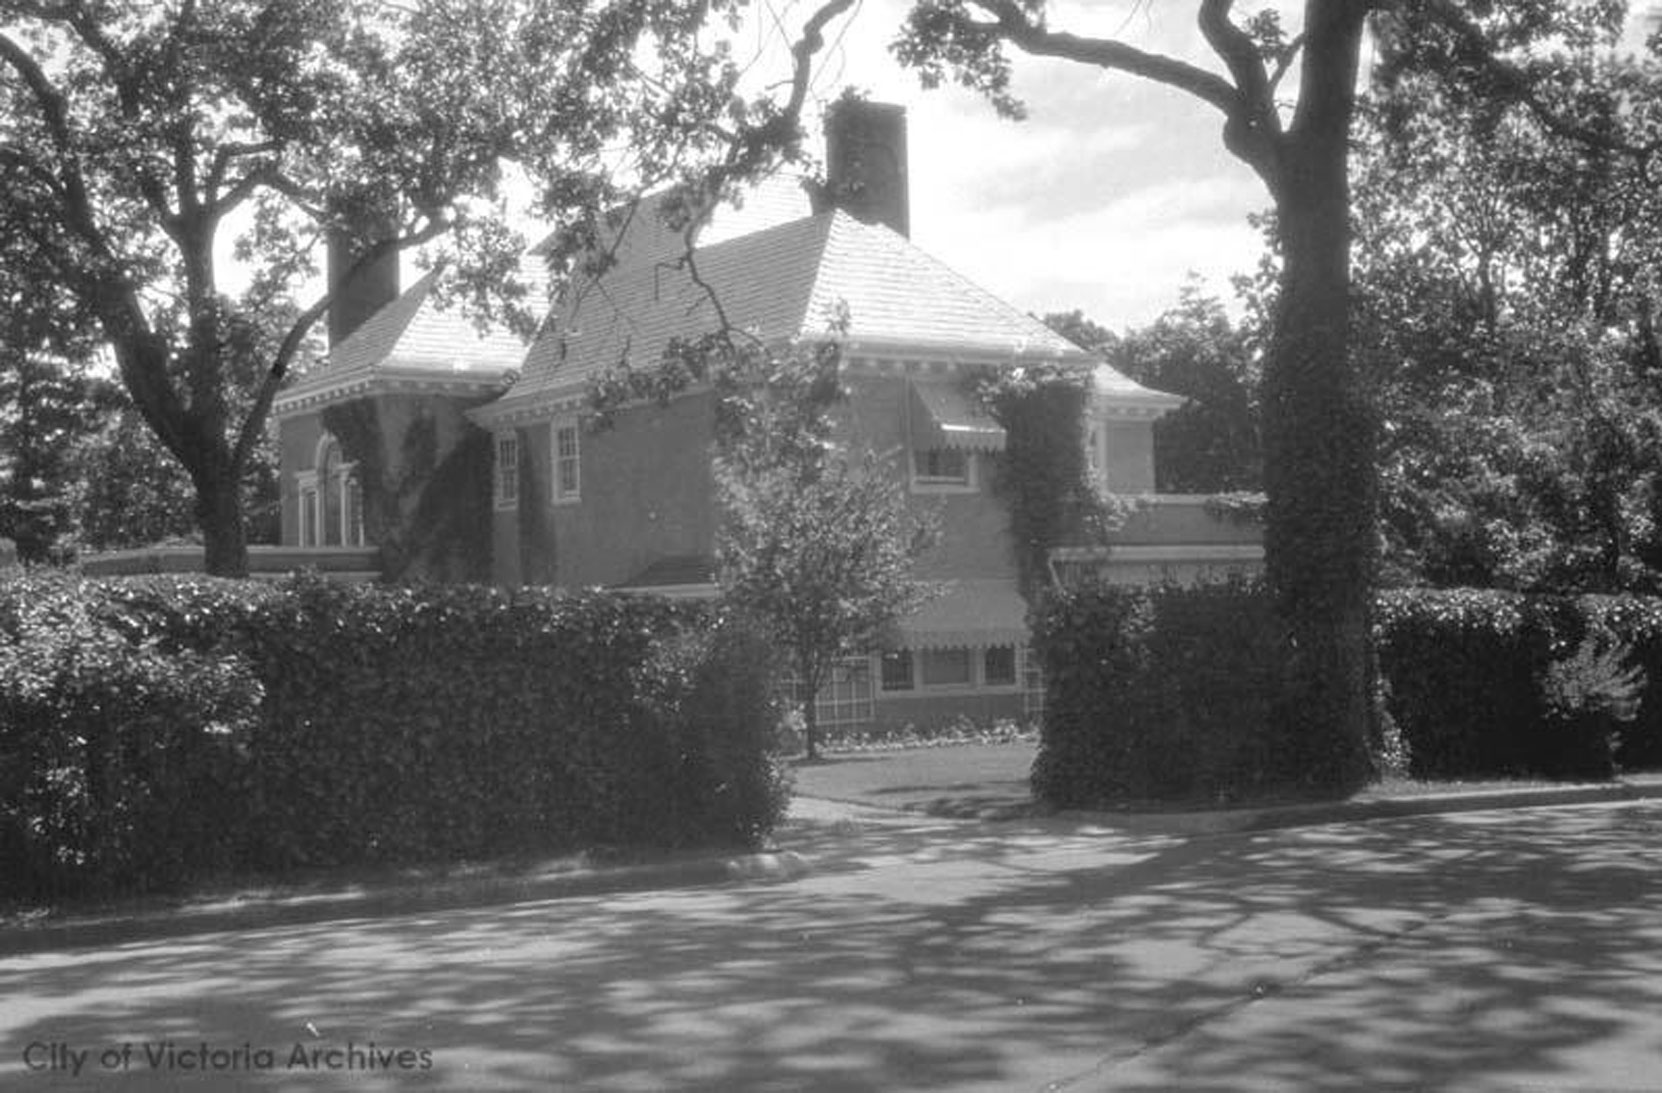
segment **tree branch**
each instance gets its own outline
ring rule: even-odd
[[[1521,105],[1550,133],[1590,147],[1631,157],[1645,167],[1662,147],[1662,139],[1644,144],[1638,144],[1589,129],[1561,115],[1540,97],[1538,82],[1520,67],[1497,55],[1479,24],[1451,0],[1423,0],[1424,10],[1439,24],[1454,34],[1463,50],[1494,82],[1500,93],[1512,102]]]
[[[1052,31],[1032,21],[1018,0],[971,0],[975,5],[994,17],[993,23],[970,21],[971,29],[1007,40],[1029,54],[1059,58],[1119,71],[1185,91],[1230,116],[1238,109],[1238,89],[1227,80],[1209,70],[1166,56],[1144,51],[1115,40],[1086,38],[1062,31]],[[1225,13],[1230,5],[1224,0]]]
[[[232,453],[233,466],[239,468],[245,465],[259,439],[272,405],[294,359],[315,323],[328,312],[334,298],[332,289],[324,293],[298,316],[279,345],[255,395],[254,401],[241,426]],[[433,218],[426,226],[398,238],[379,241],[367,248],[341,277],[343,282],[392,253],[417,247],[438,237],[450,228],[450,222]]]

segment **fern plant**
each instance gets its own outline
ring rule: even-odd
[[[1550,664],[1543,674],[1542,685],[1543,699],[1550,714],[1559,719],[1568,720],[1588,715],[1603,715],[1617,722],[1630,722],[1636,717],[1646,680],[1642,667],[1629,662],[1633,650],[1628,644],[1606,633],[1589,632],[1572,655]]]

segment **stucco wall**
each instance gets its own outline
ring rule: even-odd
[[[1024,721],[1024,696],[1019,690],[987,693],[930,694],[918,693],[900,695],[879,692],[875,697],[873,727],[880,734],[902,731],[909,726],[922,730],[939,728],[965,717],[983,728],[1001,720]]]
[[[713,485],[709,462],[713,405],[707,392],[678,398],[666,407],[644,406],[622,411],[609,430],[580,432],[580,501],[557,504],[553,498],[552,426],[548,421],[520,429],[522,487],[518,512],[497,512],[493,522],[493,579],[504,585],[547,582],[571,589],[623,583],[654,561],[668,557],[712,554],[716,527]]]
[[[907,492],[908,505],[916,511],[931,511],[939,514],[940,535],[935,546],[918,561],[917,574],[926,579],[950,577],[975,578],[1013,577],[1015,572],[1007,509],[991,492],[991,477],[987,454],[977,453],[973,492]],[[891,456],[895,474],[904,482],[909,479],[908,399],[906,378],[895,374],[857,374],[849,378],[850,402],[842,410],[851,435],[866,442],[876,452]],[[932,373],[921,378],[924,383],[957,383],[957,375]]]

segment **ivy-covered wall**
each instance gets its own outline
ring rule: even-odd
[[[319,428],[338,438],[363,487],[365,536],[380,549],[385,580],[479,581],[488,577],[490,564],[490,447],[488,437],[466,419],[463,412],[480,401],[425,395],[383,395],[328,405],[318,416]],[[296,426],[297,439],[307,430]]]
[[[670,557],[713,553],[716,518],[710,463],[713,405],[707,392],[678,397],[665,406],[649,405],[620,410],[608,429],[580,431],[580,501],[555,505],[552,495],[552,435],[550,422],[520,428],[520,501],[516,512],[496,513],[494,539],[498,552],[491,577],[498,585],[554,584],[571,589],[622,584],[654,561]]]

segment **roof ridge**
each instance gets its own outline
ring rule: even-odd
[[[832,235],[839,216],[849,215],[839,209],[833,209],[825,213],[816,214],[808,220],[821,220],[814,243],[816,250],[813,261],[813,278],[807,292],[803,294],[801,312],[791,325],[797,337],[809,336],[808,326],[814,315],[819,298],[819,289],[826,276],[827,259]]]

